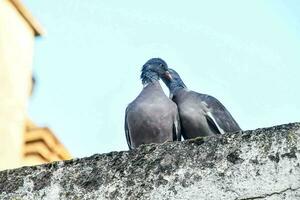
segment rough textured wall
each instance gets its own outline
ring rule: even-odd
[[[214,137],[201,138],[189,141],[168,143],[157,145],[146,145],[132,151],[122,152],[114,152],[100,155],[96,155],[86,158],[54,163],[33,167],[28,167],[0,172],[0,199],[112,199],[222,199],[226,200],[241,199],[266,199],[271,200],[292,199],[300,199],[300,123],[295,123],[240,133]]]
[[[0,0],[0,139],[1,137],[0,144],[0,170],[15,167],[20,165],[21,157],[22,138],[25,124],[25,117],[28,98],[31,86],[31,70],[34,35],[33,31],[22,17],[8,0]]]

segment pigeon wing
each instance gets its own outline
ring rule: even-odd
[[[210,124],[214,124],[213,126],[217,128],[219,133],[223,134],[225,132],[232,132],[242,130],[229,112],[222,103],[215,98],[209,95],[201,94],[200,95],[201,101],[207,106],[208,110],[207,114],[206,116]]]
[[[131,140],[128,126],[127,117],[128,108],[127,106],[125,113],[125,124],[124,125],[126,138],[128,146],[130,150],[133,149],[131,144]]]
[[[176,116],[176,117],[173,123],[173,141],[181,141],[181,127],[180,120],[178,112]]]

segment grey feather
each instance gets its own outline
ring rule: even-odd
[[[187,139],[193,138],[201,136],[205,136],[219,134],[223,134],[226,132],[234,132],[242,130],[229,112],[222,103],[215,98],[209,95],[203,94],[188,90],[178,74],[175,70],[168,69],[173,79],[169,80],[162,77],[162,78],[170,90],[170,96],[172,96],[172,100],[177,104],[179,112],[181,124],[181,132],[184,138]]]
[[[136,98],[136,99],[127,106],[125,113],[125,129],[126,139],[130,150],[136,148],[143,144],[158,143],[169,141],[181,140],[179,113],[176,104],[165,95],[158,81],[158,73],[164,73],[163,71],[168,68],[165,66],[161,66],[159,61],[155,60],[149,64],[149,60],[143,67],[143,69],[148,71],[142,71],[141,79],[142,79],[144,86],[140,94]]]
[[[208,109],[211,115],[210,117],[213,118],[213,119],[217,126],[220,131],[221,134],[223,134],[222,131],[225,132],[232,132],[241,130],[241,129],[238,124],[234,119],[232,116],[222,103],[215,98],[209,95],[203,94],[199,94],[199,99],[201,99],[201,101],[207,105],[207,109]]]
[[[126,107],[125,116],[125,127],[124,125],[125,130],[125,134],[127,143],[130,150],[132,149],[130,135],[128,127],[127,116],[127,112],[128,112]]]

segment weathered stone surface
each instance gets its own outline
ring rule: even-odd
[[[202,138],[188,141],[168,143],[157,145],[146,145],[136,150],[124,152],[115,152],[62,162],[58,162],[34,167],[28,167],[0,172],[0,199],[69,199],[73,200],[82,199],[202,199],[225,200],[238,199],[242,200],[255,199],[279,200],[284,199],[300,199],[300,123],[290,124],[221,136]]]

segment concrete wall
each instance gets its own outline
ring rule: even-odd
[[[21,157],[21,149],[23,140],[22,136],[23,136],[28,98],[31,86],[31,72],[34,40],[34,33],[32,29],[11,3],[9,0],[1,0],[0,3],[0,139],[0,169],[12,168],[20,165]]]
[[[143,146],[135,150],[122,152],[113,152],[106,154],[92,156],[87,158],[64,161],[33,167],[28,167],[0,172],[0,199],[10,200],[23,199],[29,200],[42,199],[57,200],[114,199],[138,199],[177,200],[181,199],[194,200],[248,200],[253,199],[276,200],[295,200],[300,199],[300,123],[294,123],[268,128],[222,135],[179,142],[172,142],[156,145],[152,144]]]

